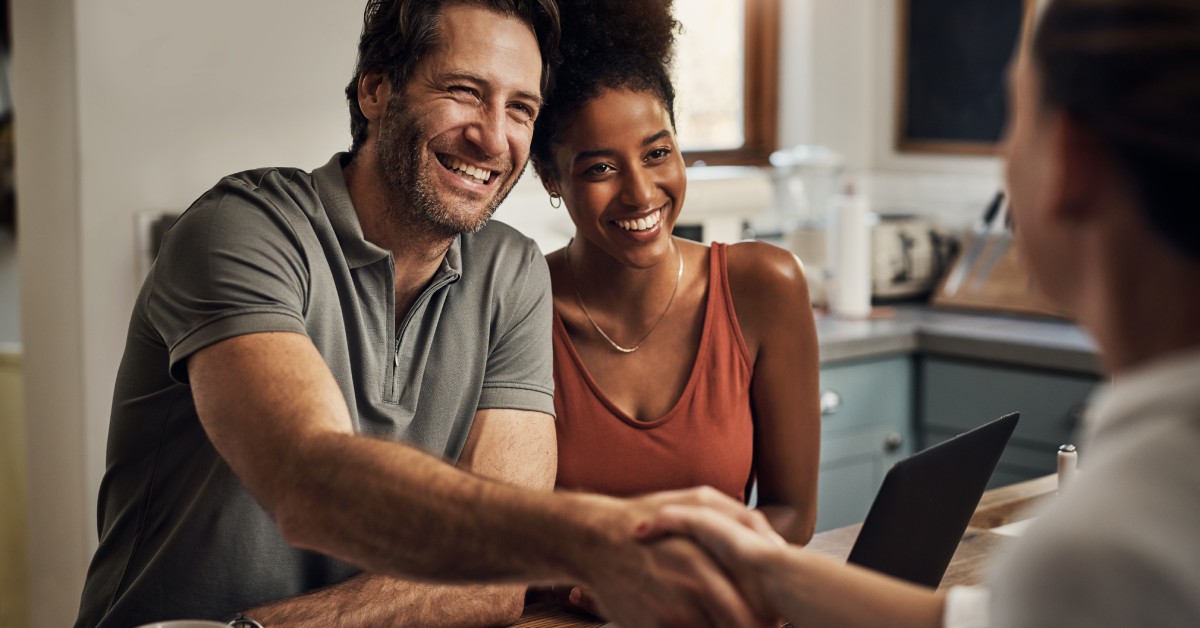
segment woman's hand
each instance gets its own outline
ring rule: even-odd
[[[880,626],[933,628],[941,625],[945,596],[932,590],[788,545],[776,536],[758,534],[735,522],[705,509],[687,505],[665,505],[639,529],[639,537],[649,541],[669,535],[683,536],[700,545],[725,572],[754,611],[761,616],[782,618],[803,626],[875,627]]]
[[[651,518],[645,520],[638,526],[637,533],[640,538],[648,540],[679,531],[664,528],[655,535],[648,532],[656,521],[673,522],[682,525],[685,520],[663,519],[663,510],[679,508],[694,515],[705,513],[704,521],[719,521],[732,527],[742,527],[779,545],[787,545],[761,511],[747,509],[745,505],[711,487],[701,487],[653,493],[640,497],[635,500],[641,507],[650,509]]]

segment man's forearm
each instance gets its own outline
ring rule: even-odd
[[[614,500],[607,500],[608,508],[581,508],[577,503],[598,498],[559,499],[550,493],[519,488],[459,470],[437,458],[408,445],[356,435],[345,400],[330,371],[310,340],[297,333],[240,335],[200,350],[188,360],[188,372],[199,418],[214,446],[257,500],[273,515],[285,539],[295,546],[324,553],[374,573],[450,582],[551,581],[569,579],[583,566],[582,547],[615,537],[607,520],[584,526],[584,518],[623,519]]]
[[[248,610],[246,614],[267,626],[288,626],[292,628],[310,628],[390,626],[488,626],[508,624],[519,618],[523,607],[524,587],[517,585],[438,585],[401,580],[385,576],[365,574],[342,583],[305,595],[276,602]]]
[[[301,454],[291,459],[291,467],[275,477],[287,478],[288,489],[272,491],[284,497],[273,509],[286,539],[294,545],[326,553],[370,571],[445,582],[555,582],[576,580],[581,553],[628,531],[611,529],[632,522],[632,514],[616,506],[616,500],[588,495],[559,495],[522,489],[469,474],[405,445],[344,434],[329,433],[307,438]],[[383,481],[364,482],[363,478],[387,478]]]
[[[753,514],[711,488],[648,496],[630,501],[593,495],[531,491],[480,478],[397,444],[348,436],[317,447],[301,457],[311,463],[302,474],[298,468],[282,469],[282,475],[296,474],[288,486],[304,501],[275,509],[288,542],[362,565],[368,570],[449,582],[518,582],[532,584],[581,583],[591,587],[605,615],[623,625],[756,626],[761,624],[724,575],[698,547],[680,538],[651,543],[636,543],[634,529],[666,503],[686,503],[733,518]],[[361,482],[362,478],[388,478],[384,481]]]
[[[524,586],[442,585],[397,579],[380,575],[363,575],[319,591],[251,609],[250,615],[269,625],[306,626],[488,626],[513,623],[521,616],[524,599]],[[506,409],[486,409],[477,411],[456,467],[470,473],[460,478],[471,483],[479,476],[536,491],[551,492],[557,465],[557,455],[552,417],[541,413]],[[435,537],[443,532],[439,528],[425,533]]]

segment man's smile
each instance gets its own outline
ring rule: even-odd
[[[499,174],[498,172],[488,169],[471,165],[451,156],[447,155],[437,154],[436,156],[439,163],[447,169],[467,179],[487,186],[495,176]]]

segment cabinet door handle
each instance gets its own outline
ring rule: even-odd
[[[840,394],[832,390],[825,390],[820,397],[820,411],[822,416],[827,416],[835,414],[841,409],[842,401]]]
[[[897,452],[903,443],[903,437],[899,434],[894,432],[889,434],[885,437],[884,444],[884,450],[889,453]]]

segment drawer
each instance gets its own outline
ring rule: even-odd
[[[818,509],[817,530],[821,531],[846,525],[863,520],[881,484],[885,473],[894,463],[907,455],[912,448],[899,433],[884,427],[851,432],[827,437],[822,440],[821,462],[818,483]]]
[[[1015,369],[951,360],[928,358],[921,365],[921,432],[929,437],[922,442],[922,447],[935,443],[934,434],[945,436],[963,432],[1010,412],[1020,412],[1022,416],[1013,436],[1011,445],[1026,446],[1052,454],[1059,444],[1074,441],[1077,427],[1087,400],[1099,381],[1097,377]]]
[[[822,434],[835,434],[853,431],[883,424],[907,431],[913,403],[913,375],[911,360],[907,355],[880,360],[845,362],[821,368],[822,420]]]

